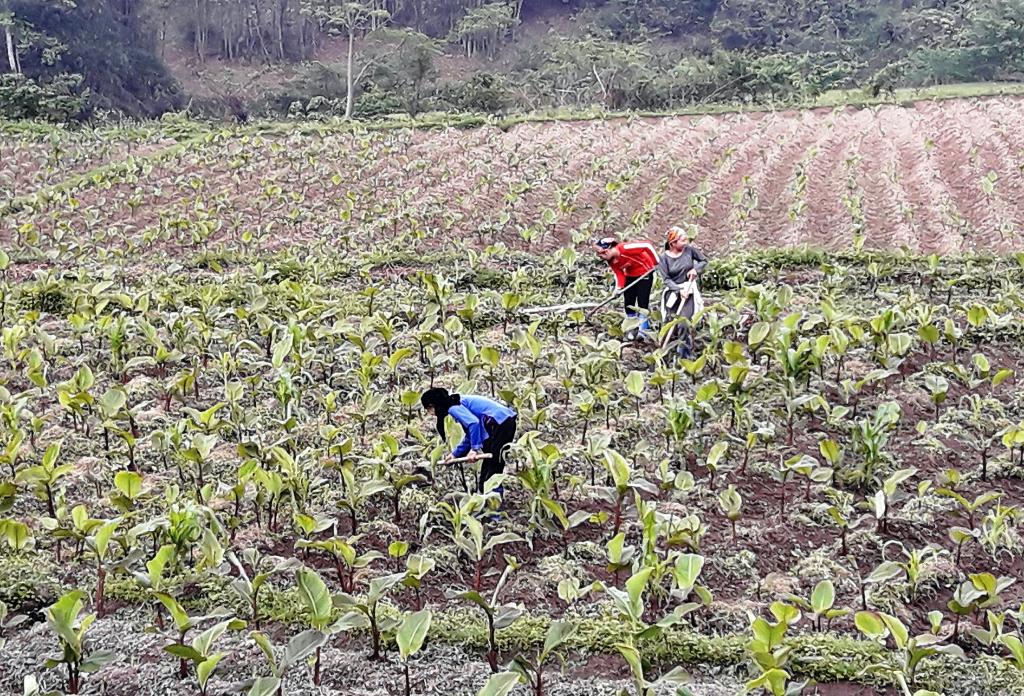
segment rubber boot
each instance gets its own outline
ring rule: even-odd
[[[647,337],[651,329],[651,325],[648,317],[644,316],[642,319],[639,329],[639,337]]]
[[[636,340],[637,336],[637,329],[631,329],[626,332],[625,336],[625,340],[630,341]],[[637,314],[633,312],[627,311],[626,315],[628,319],[635,319],[637,316]]]

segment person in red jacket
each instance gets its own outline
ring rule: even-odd
[[[615,276],[617,288],[623,292],[626,313],[627,317],[634,318],[639,315],[639,310],[648,310],[653,281],[653,272],[658,264],[658,255],[654,245],[647,241],[621,242],[612,236],[594,241],[595,250],[598,256],[608,263]],[[641,316],[640,331],[647,331],[650,327],[647,316]],[[638,335],[636,331],[630,331],[627,335],[627,340],[634,340]]]

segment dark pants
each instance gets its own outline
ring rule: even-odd
[[[653,272],[644,277],[631,288],[628,287],[633,283],[637,281],[637,277],[627,277],[625,281],[627,289],[624,293],[624,301],[627,315],[631,316],[636,314],[636,307],[647,311],[649,308],[650,296],[653,284]]]
[[[488,432],[488,436],[483,445],[483,454],[491,454],[491,457],[482,461],[480,479],[478,489],[482,494],[487,480],[496,474],[503,473],[505,465],[505,457],[508,447],[515,438],[517,423],[517,416],[511,416],[492,430]]]
[[[669,322],[679,317],[693,318],[695,308],[693,295],[688,296],[682,303],[681,307],[670,309],[667,303],[669,298],[674,295],[673,291],[666,289],[662,296],[662,312],[664,321]],[[692,358],[693,354],[692,325],[677,325],[674,330],[675,338],[677,342],[677,354],[686,359]]]

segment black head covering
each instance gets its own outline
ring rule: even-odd
[[[461,404],[460,394],[450,394],[446,389],[439,387],[434,387],[424,392],[421,397],[421,404],[423,408],[433,407],[437,421],[436,428],[439,435],[443,438],[445,437],[445,418],[447,417],[450,407]]]

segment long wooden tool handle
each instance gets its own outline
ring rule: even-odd
[[[484,453],[476,456],[470,455],[463,457],[455,458],[451,458],[439,461],[438,463],[446,465],[451,464],[488,459],[492,458],[491,453]]]
[[[588,313],[587,318],[591,318],[598,311],[611,302],[625,293],[625,292],[641,282],[657,270],[656,266],[646,273],[639,277],[627,286],[618,291],[614,294],[595,307]]]

